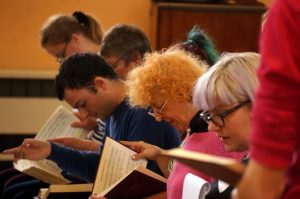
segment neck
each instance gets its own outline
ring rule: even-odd
[[[115,97],[114,98],[117,106],[123,102],[126,97],[127,91],[125,84],[123,80],[118,80],[114,82],[115,86],[114,93]]]
[[[81,38],[82,42],[81,44],[82,44],[84,51],[95,53],[98,53],[100,50],[100,44],[96,43],[93,41],[92,41],[89,39],[82,36]]]
[[[193,105],[191,102],[188,102],[187,106],[189,107],[185,110],[187,110],[189,111],[186,111],[186,115],[188,119],[189,122],[191,122],[191,121],[195,115],[199,110],[199,108],[197,108],[194,106]]]
[[[199,110],[199,109],[194,107],[192,103],[189,101],[183,101],[179,102],[180,104],[180,106],[181,114],[184,119],[184,124],[186,129],[190,128],[190,124],[192,120],[195,115]]]

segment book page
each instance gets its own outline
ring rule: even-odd
[[[66,136],[81,138],[85,138],[87,134],[87,130],[79,128],[74,128],[70,126],[72,122],[76,121],[77,119],[75,115],[64,107],[63,106],[59,106],[43,126],[41,130],[37,134],[34,139],[42,140],[46,140],[52,138]],[[61,184],[63,182],[71,182],[66,179],[63,181],[59,180],[65,178],[61,174],[62,170],[61,170],[54,161],[46,160],[33,161],[29,160],[17,160],[14,164],[15,169],[20,170],[18,171],[24,172],[34,177],[39,178],[38,176],[33,176],[33,174],[38,173],[38,171],[44,170],[43,174],[48,173],[50,179],[53,174],[54,179],[58,179],[57,183]],[[36,171],[33,169],[36,168]],[[46,180],[40,179],[44,181]]]
[[[184,180],[183,187],[182,199],[205,199],[206,194],[208,193],[210,189],[210,185],[208,182],[201,178],[197,176],[190,173],[189,173],[185,176]]]
[[[46,140],[50,138],[60,137],[67,136],[82,138],[85,138],[87,134],[87,130],[79,128],[74,128],[70,126],[72,122],[76,121],[77,119],[75,115],[64,107],[63,106],[59,106],[44,125],[40,131],[36,135],[35,139],[42,140]]]
[[[14,165],[15,169],[41,180],[47,183],[52,184],[67,184],[71,182],[65,178],[61,175],[61,171],[60,167],[59,169],[55,163],[53,163],[53,167],[51,167],[47,165],[49,167],[45,167],[43,163],[42,166],[41,168],[39,164],[40,162],[44,163],[43,162],[44,160],[40,161],[20,160],[18,160],[16,164],[15,162]],[[52,165],[52,163],[49,163],[49,165]],[[58,168],[58,170],[55,170],[55,168]],[[50,160],[46,160],[45,161],[49,161]]]
[[[38,197],[35,198],[40,199],[47,199],[48,195],[49,195],[48,190],[48,188],[41,188],[39,192]]]
[[[147,161],[145,160],[133,161],[131,157],[137,153],[130,149],[108,137],[107,136],[105,143],[101,159],[96,178],[94,186],[93,193],[98,194],[117,181],[127,174],[139,165],[146,167]]]

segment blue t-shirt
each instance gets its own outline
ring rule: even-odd
[[[120,140],[135,141],[143,141],[157,146],[164,149],[168,149],[178,147],[181,141],[177,130],[165,122],[157,122],[153,117],[148,115],[147,110],[143,109],[129,107],[125,99],[115,110],[111,116],[106,121],[106,130],[105,128],[106,135],[118,141]],[[48,159],[55,161],[62,169],[80,178],[89,182],[93,182],[95,178],[102,150],[102,146],[99,152],[89,151],[80,151],[51,143],[52,148],[51,153]],[[160,173],[158,166],[153,161],[149,161],[147,168],[157,173]]]

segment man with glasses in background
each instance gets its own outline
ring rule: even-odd
[[[105,33],[101,46],[100,54],[104,58],[106,62],[110,64],[118,75],[121,78],[125,80],[128,73],[134,68],[138,66],[143,62],[143,58],[146,53],[151,52],[151,47],[150,42],[148,38],[144,32],[137,27],[133,25],[123,24],[117,24],[113,26]]]

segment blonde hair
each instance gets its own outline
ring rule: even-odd
[[[256,73],[257,68],[259,64],[259,54],[250,52],[246,52],[242,53],[228,53],[224,54],[216,64],[208,70],[209,71],[198,79],[194,89],[193,98],[193,102],[195,106],[202,110],[213,110],[216,106],[223,105],[227,105],[243,101],[248,100],[254,101],[254,97],[255,91],[258,85],[258,81]]]
[[[197,78],[201,76],[207,66],[189,54],[181,50],[169,50],[164,52],[156,52],[146,55],[144,64],[140,67],[138,67],[129,73],[126,83],[128,87],[128,92],[129,100],[132,106],[148,107],[152,103],[155,101],[157,96],[164,98],[171,97],[177,101],[187,100],[191,101],[193,87]]]

